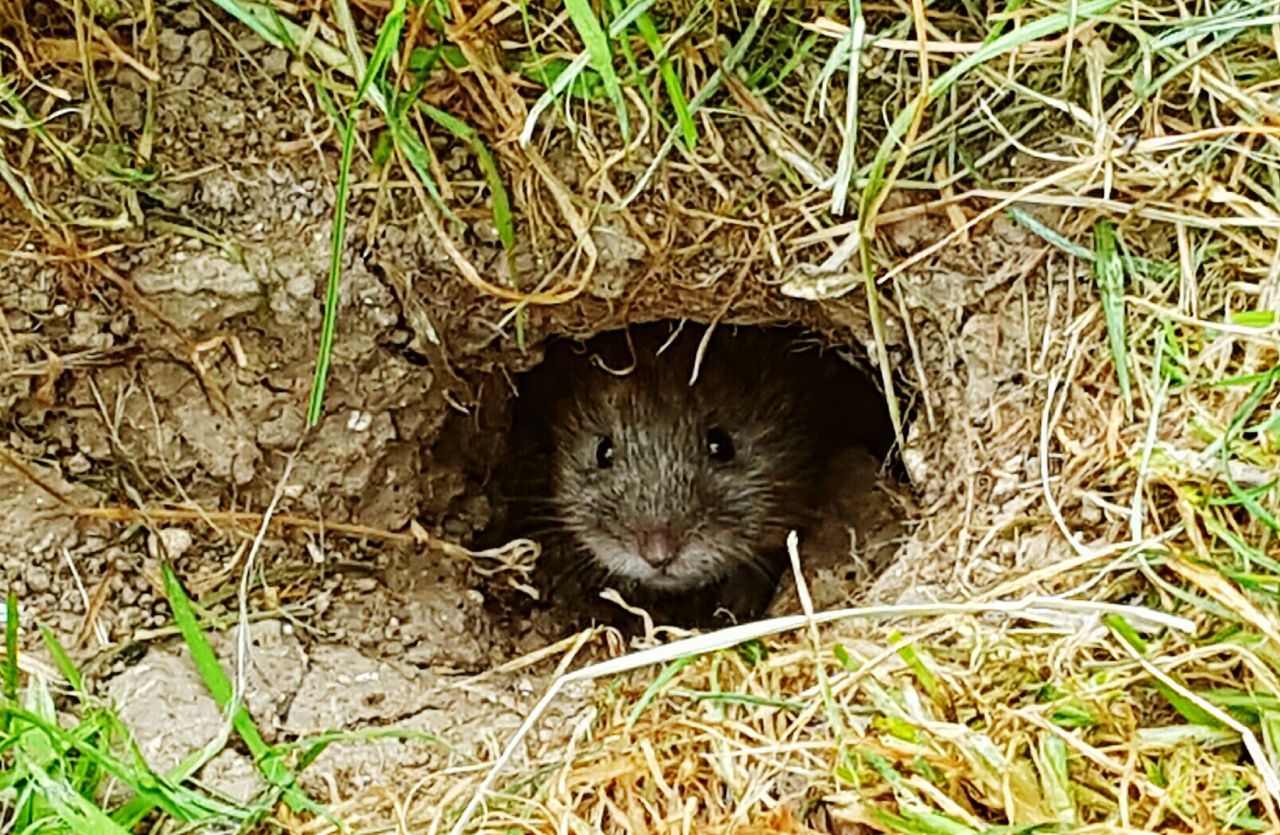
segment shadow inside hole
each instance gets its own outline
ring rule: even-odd
[[[632,626],[637,622],[598,596],[608,586],[661,621],[684,625],[716,625],[759,616],[774,595],[788,564],[783,543],[787,530],[813,528],[831,489],[849,479],[849,454],[872,462],[856,478],[875,478],[889,459],[894,436],[882,393],[846,350],[823,349],[819,340],[796,329],[717,326],[708,338],[705,326],[662,321],[602,334],[586,342],[555,340],[539,366],[518,378],[504,463],[494,479],[495,524],[483,538],[491,543],[527,536],[543,545],[537,582],[551,616],[568,626],[600,621]],[[679,588],[607,569],[605,558],[653,574],[652,533],[656,528],[676,544],[658,549],[661,555],[677,554],[669,571],[683,564]],[[699,377],[692,389],[687,385],[697,364]],[[729,570],[699,568],[709,560]]]

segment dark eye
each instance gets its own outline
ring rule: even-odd
[[[715,427],[708,431],[706,437],[707,451],[712,460],[723,463],[731,461],[735,458],[735,449],[731,437],[722,429]]]
[[[613,439],[609,436],[602,436],[599,441],[596,448],[596,460],[597,466],[601,469],[607,469],[612,467],[614,459],[614,444]]]

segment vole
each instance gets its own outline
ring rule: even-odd
[[[717,610],[737,621],[757,616],[768,603],[787,564],[784,541],[789,530],[804,526],[816,499],[814,492],[825,460],[834,453],[830,413],[830,375],[813,351],[800,351],[794,342],[752,329],[715,328],[708,338],[704,327],[686,324],[674,337],[667,326],[649,326],[595,340],[591,351],[560,372],[568,376],[552,408],[549,511],[566,540],[565,569],[587,586],[615,586],[627,599],[689,623],[709,623]]]

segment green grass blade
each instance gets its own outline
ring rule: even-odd
[[[684,85],[671,62],[665,54],[665,46],[655,25],[647,13],[642,13],[635,19],[636,27],[654,56],[658,56],[659,71],[669,100],[676,116],[681,136],[686,147],[691,150],[697,146],[697,131],[687,99],[684,94]]]
[[[237,0],[210,0],[213,4],[244,25],[269,44],[277,48],[294,47],[294,41],[291,37],[288,28],[273,7],[262,4],[237,2]]]
[[[376,80],[380,78],[399,44],[405,17],[406,0],[396,0],[384,23],[342,130],[343,142],[334,212],[329,270],[315,374],[307,412],[307,427],[318,425],[323,413],[323,403],[335,335],[341,273],[341,259],[345,244],[346,218],[357,121],[362,102]]]
[[[19,614],[17,596],[12,590],[6,597],[5,612],[5,656],[3,690],[5,701],[12,704],[16,703],[18,688],[18,630]]]
[[[937,678],[925,663],[921,655],[912,644],[906,643],[899,647],[897,651],[899,655],[915,674],[917,679],[931,699],[941,705],[944,701]],[[905,640],[901,633],[895,631],[890,635],[890,640],[897,644]]]
[[[982,46],[933,80],[924,101],[919,97],[913,97],[894,119],[872,162],[862,197],[862,215],[866,216],[885,184],[884,175],[889,159],[915,118],[916,110],[949,91],[954,84],[972,70],[1023,45],[1050,37],[1073,25],[1077,26],[1090,19],[1105,13],[1118,4],[1121,0],[1085,0],[1066,9],[1023,24],[1013,31],[985,41]]]
[[[387,128],[395,144],[426,189],[433,202],[446,218],[454,222],[458,222],[457,218],[445,204],[443,197],[431,172],[429,150],[408,122],[400,114],[388,115]]]
[[[1209,713],[1160,680],[1152,679],[1151,686],[1164,697],[1175,710],[1191,723],[1220,729],[1221,723]],[[1135,629],[1123,617],[1110,615],[1103,618],[1104,623],[1111,629],[1114,635],[1129,645],[1141,655],[1145,655],[1149,645],[1142,640]]]
[[[515,256],[515,227],[509,196],[494,158],[476,130],[464,121],[440,109],[423,102],[419,102],[420,109],[433,121],[470,146],[485,177],[492,199],[491,214],[507,259],[508,272],[513,289],[520,286],[518,265]],[[524,344],[525,310],[519,310],[516,317],[517,343],[523,351]]]
[[[1240,487],[1231,472],[1227,447],[1223,445],[1221,456],[1223,471],[1223,478],[1232,495],[1252,516],[1260,521],[1274,532],[1280,533],[1280,520],[1260,503],[1255,495]]]
[[[307,427],[313,427],[318,424],[323,413],[323,403],[335,334],[341,270],[341,256],[345,244],[346,206],[349,190],[350,173],[355,135],[355,120],[351,117],[344,126],[342,152],[339,171],[331,245],[330,267],[326,289],[320,342],[317,354],[316,369],[307,412]]]
[[[1126,308],[1124,300],[1125,282],[1125,272],[1119,249],[1114,227],[1107,219],[1101,219],[1094,229],[1094,255],[1093,270],[1101,298],[1108,335],[1108,341],[1122,397],[1128,414],[1132,415],[1132,404],[1126,331]]]
[[[29,768],[27,772],[47,805],[69,828],[72,833],[92,833],[96,835],[129,835],[128,831],[119,826],[101,809],[82,796],[64,781],[55,778],[40,768]]]
[[[638,62],[629,35],[624,32],[620,37],[616,38],[617,46],[622,55],[628,71],[622,80],[623,84],[635,90],[643,100],[645,109],[661,121],[661,117],[653,92],[643,78],[644,74]],[[621,4],[621,0],[608,0],[609,10],[615,17],[624,10]]]
[[[155,781],[158,786],[179,787],[178,791],[182,793],[177,799],[185,807],[197,809],[210,803],[206,799],[188,794],[180,787],[218,753],[222,740],[215,737],[205,748],[191,752],[164,775],[156,777]],[[155,806],[153,799],[145,792],[140,794],[112,813],[113,820],[131,831],[149,815]],[[256,820],[269,811],[269,804],[260,803],[258,808],[238,810],[235,813],[251,820]],[[133,750],[139,764],[145,767],[145,760],[135,746]],[[123,738],[131,738],[126,731],[119,734]]]
[[[82,675],[72,660],[53,632],[45,624],[39,624],[38,627],[45,644],[60,671],[73,690],[81,694],[85,693]]]
[[[1046,732],[1040,734],[1038,739],[1039,757],[1035,760],[1038,770],[1042,792],[1047,803],[1052,810],[1058,823],[1065,826],[1075,826],[1077,822],[1076,810],[1072,795],[1066,744],[1058,737]]]
[[[516,242],[513,216],[509,196],[494,159],[475,128],[455,116],[424,102],[418,102],[420,109],[434,122],[457,138],[469,145],[475,154],[492,196],[493,203],[492,216],[501,242],[505,250],[513,252]]]
[[[279,790],[290,807],[296,811],[307,811],[333,820],[327,811],[304,794],[296,785],[296,778],[282,761],[278,753],[265,742],[248,712],[241,704],[232,702],[236,698],[231,682],[219,663],[200,626],[190,601],[170,566],[164,564],[163,569],[164,584],[177,626],[185,641],[193,661],[207,688],[222,711],[230,711],[233,727],[245,744],[265,779]]]
[[[25,763],[34,770],[48,767],[54,762],[67,760],[66,753],[73,750],[135,792],[149,805],[160,809],[175,820],[194,821],[205,819],[245,820],[249,814],[243,809],[205,797],[153,773],[143,764],[137,767],[126,764],[104,749],[100,741],[85,729],[79,728],[68,731],[58,725],[55,717],[41,715],[51,711],[37,703],[27,710],[13,710],[13,716],[32,730],[21,738]]]
[[[1257,13],[1256,7],[1250,8],[1254,4],[1246,4],[1245,8],[1228,9],[1233,4],[1227,3],[1222,9],[1215,11],[1210,19],[1202,18],[1185,19],[1170,27],[1170,31],[1161,35],[1151,44],[1152,48],[1169,56],[1168,66],[1155,79],[1146,79],[1140,76],[1135,79],[1134,90],[1139,99],[1149,98],[1176,77],[1204,61],[1243,32],[1256,25],[1248,16]],[[1218,29],[1208,43],[1202,43],[1178,60],[1168,49],[1190,40],[1202,38],[1207,32],[1202,28],[1205,23],[1210,21],[1229,28]]]
[[[1229,451],[1234,439],[1239,436],[1265,398],[1280,378],[1280,366],[1257,376],[1252,389],[1240,407],[1232,417],[1219,441],[1218,450],[1223,472],[1223,478],[1236,502],[1247,509],[1252,516],[1260,521],[1273,531],[1280,532],[1280,520],[1260,503],[1258,494],[1240,487],[1233,475],[1230,465]],[[1269,422],[1276,420],[1274,415],[1269,418]]]
[[[530,141],[539,116],[548,107],[573,84],[579,75],[586,69],[593,59],[592,54],[588,51],[579,55],[556,76],[552,84],[535,102],[529,111],[519,138],[520,144],[526,144]],[[609,36],[615,38],[621,37],[627,28],[654,4],[655,0],[636,0],[610,23]],[[595,67],[596,71],[603,81],[604,76],[599,67]],[[595,20],[593,12],[590,19]]]
[[[621,134],[625,143],[630,139],[629,117],[619,81],[612,64],[612,57],[607,36],[589,0],[565,0],[565,5],[571,20],[585,46],[592,66],[600,75],[606,91],[616,110]]]
[[[650,684],[645,692],[632,708],[628,715],[626,727],[631,728],[657,696],[660,691],[664,687],[678,675],[678,673],[699,656],[692,655],[676,659],[665,666]]]

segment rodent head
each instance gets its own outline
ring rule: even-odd
[[[761,553],[779,549],[803,504],[802,495],[812,479],[816,444],[802,415],[799,392],[769,358],[710,350],[694,386],[688,384],[693,355],[687,340],[684,349],[657,357],[638,352],[636,370],[622,378],[594,368],[584,370],[556,411],[552,501],[558,519],[599,567],[612,576],[658,592],[680,592],[715,582],[736,570],[766,571]]]

